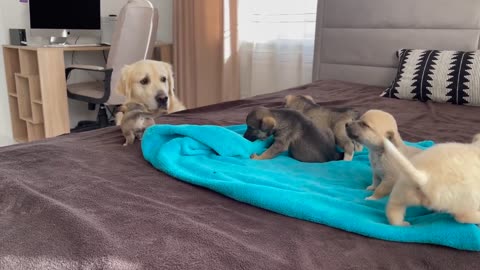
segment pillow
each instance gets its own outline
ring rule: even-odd
[[[454,104],[480,106],[480,51],[467,52],[457,51],[423,50],[415,49],[402,49],[397,52],[399,59],[399,65],[396,77],[389,88],[387,88],[380,96],[402,99],[419,100],[425,102],[429,100],[436,102],[450,103]]]

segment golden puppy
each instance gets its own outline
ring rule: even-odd
[[[385,153],[389,161],[388,166],[397,171],[397,180],[390,196],[386,211],[390,224],[404,226],[410,224],[404,220],[406,206],[421,205],[435,211],[451,213],[459,223],[467,223],[480,224],[480,159],[479,134],[473,139],[473,144],[449,143],[438,144],[416,155],[409,159],[403,154],[388,140],[384,139]]]
[[[120,94],[126,97],[126,103],[136,103],[144,105],[150,112],[159,115],[163,112],[171,113],[187,109],[183,105],[174,94],[174,82],[172,69],[171,65],[165,62],[149,60],[142,60],[129,65],[124,66],[121,72],[121,76],[116,90]],[[121,124],[122,113],[118,113],[116,122]]]
[[[392,142],[405,156],[410,157],[421,151],[420,149],[405,145],[399,133],[396,121],[392,115],[386,112],[379,110],[369,110],[362,115],[358,120],[346,124],[347,133],[351,139],[356,141],[362,144],[369,149],[369,158],[373,172],[372,183],[366,190],[374,190],[374,194],[366,199],[370,200],[374,200],[382,198],[390,194],[394,184],[395,178],[393,174],[386,171],[384,164],[386,160],[384,153],[384,148],[383,139],[388,137]]]

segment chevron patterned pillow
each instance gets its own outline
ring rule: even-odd
[[[399,65],[396,76],[390,87],[383,92],[380,96],[401,99],[419,100],[425,102],[429,100],[436,102],[450,103],[454,104],[480,106],[480,51],[464,52],[458,51],[425,50],[413,49],[402,49],[397,52],[399,59]]]

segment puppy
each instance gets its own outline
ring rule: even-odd
[[[164,112],[171,113],[187,109],[175,95],[173,74],[171,65],[165,62],[149,60],[142,60],[129,65],[124,66],[121,71],[121,76],[116,89],[118,93],[126,97],[126,103],[130,102],[144,105],[148,111],[157,114]],[[117,125],[120,125],[123,115],[120,111],[116,116],[117,121]]]
[[[480,224],[480,160],[479,133],[473,139],[473,144],[449,143],[438,144],[416,155],[409,159],[388,140],[384,139],[385,154],[389,160],[389,166],[398,171],[398,178],[390,196],[386,211],[387,217],[390,224],[404,226],[410,224],[403,220],[407,206],[421,205],[435,211],[446,212],[452,214],[457,222],[464,223]]]
[[[133,143],[136,138],[141,140],[144,130],[148,127],[155,124],[154,117],[152,113],[147,112],[146,108],[144,105],[137,103],[130,103],[132,102],[122,105],[120,110],[124,113],[121,124],[122,133],[125,138],[125,142],[122,146],[126,146]]]
[[[248,128],[244,135],[245,138],[251,141],[258,139],[262,140],[266,139],[272,135],[274,136],[274,143],[263,153],[259,156],[256,154],[252,154],[251,158],[258,160],[270,159],[287,150],[294,159],[305,162],[325,162],[340,159],[340,154],[336,152],[333,134],[329,129],[317,129],[312,122],[297,111],[286,109],[268,109],[264,107],[258,107],[248,114],[246,121]]]
[[[285,107],[299,111],[313,121],[317,128],[324,129],[331,129],[335,137],[336,144],[344,150],[344,160],[352,160],[355,150],[359,151],[363,150],[361,144],[356,143],[347,135],[345,125],[349,122],[356,120],[359,116],[358,112],[350,109],[330,109],[316,104],[312,97],[307,95],[287,95],[285,98]]]
[[[374,200],[382,198],[390,194],[394,184],[395,179],[394,174],[385,170],[386,157],[384,154],[384,148],[383,139],[388,137],[392,142],[405,156],[410,157],[420,152],[420,149],[405,145],[399,133],[396,121],[392,115],[386,112],[378,110],[369,110],[362,115],[359,120],[347,123],[346,130],[349,137],[362,144],[369,149],[369,159],[373,172],[372,183],[366,190],[374,190],[374,194],[366,199],[370,200]]]

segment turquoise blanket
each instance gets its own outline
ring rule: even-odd
[[[406,220],[412,223],[410,227],[389,226],[384,211],[387,198],[377,201],[367,201],[363,199],[372,193],[364,189],[371,183],[371,170],[369,165],[367,149],[356,154],[352,162],[340,161],[325,163],[303,163],[290,158],[287,153],[271,160],[258,161],[249,159],[250,154],[263,152],[272,140],[251,142],[242,137],[246,127],[242,125],[229,127],[185,125],[155,125],[146,130],[141,144],[144,158],[156,168],[183,181],[210,189],[236,200],[288,216],[322,224],[366,236],[391,241],[437,244],[464,250],[480,251],[480,229],[475,225],[458,224],[449,214],[433,213],[421,207],[408,209]],[[411,145],[421,148],[427,148],[434,143],[426,141]]]

